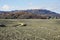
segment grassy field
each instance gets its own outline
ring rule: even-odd
[[[0,40],[60,40],[60,19],[48,19],[50,20],[46,19],[17,19],[19,20],[15,19],[0,19],[0,24],[3,24],[7,26],[5,27],[1,27],[0,25]],[[28,24],[26,26],[22,26],[17,24],[22,23]],[[16,27],[16,25],[17,25],[17,26]]]

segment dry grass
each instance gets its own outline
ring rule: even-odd
[[[0,19],[0,23],[2,23],[6,25],[8,27],[0,27],[0,40],[60,40],[60,20],[58,19],[52,19],[54,20],[50,19],[51,20],[46,19],[42,20],[43,19],[17,19],[19,20],[15,19]],[[28,25],[24,27],[23,25],[23,27],[19,26],[18,27],[14,27],[12,26],[16,25],[20,23],[26,23]]]

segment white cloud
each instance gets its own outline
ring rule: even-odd
[[[20,7],[16,9],[22,10],[33,9],[40,9],[40,7],[36,6],[30,6],[26,7]]]
[[[8,5],[3,5],[1,9],[5,11],[8,11],[11,7]]]

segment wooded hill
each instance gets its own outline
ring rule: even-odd
[[[60,19],[60,14],[47,10],[43,9],[32,9],[30,10],[21,10],[9,11],[0,11],[0,19]]]

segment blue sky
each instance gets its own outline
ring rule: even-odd
[[[0,10],[3,11],[18,10],[22,10],[33,9],[47,9],[55,12],[60,13],[60,0],[0,0]]]

